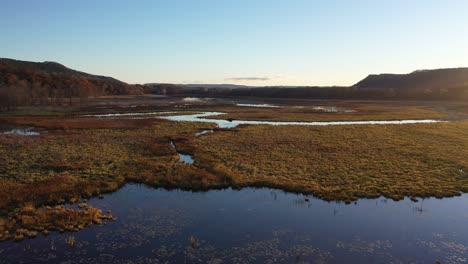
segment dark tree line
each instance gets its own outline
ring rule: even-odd
[[[181,86],[170,84],[154,84],[148,85],[144,88],[145,93],[178,96],[220,97],[250,97],[273,98],[308,99],[335,99],[350,100],[354,99],[367,100],[464,100],[468,100],[468,85],[464,86],[445,88],[409,89],[393,88],[360,88],[352,86],[348,87],[298,87],[294,88],[276,87],[240,88],[218,88],[194,87]]]
[[[417,71],[407,74],[386,74],[370,75],[354,85],[347,87],[286,87],[224,88],[202,87],[184,86],[169,84],[150,84],[146,85],[145,92],[150,93],[174,95],[213,96],[211,97],[222,96],[261,97],[282,98],[333,99],[359,99],[364,100],[368,99],[379,100],[468,100],[468,68],[453,68],[449,69],[442,69]]]

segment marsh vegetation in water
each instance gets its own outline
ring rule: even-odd
[[[272,189],[243,189],[239,191],[230,189],[195,193],[186,191],[155,189],[135,184],[127,184],[115,193],[105,196],[102,200],[94,198],[87,203],[104,211],[110,210],[118,220],[102,226],[96,226],[73,234],[53,232],[46,236],[39,234],[37,238],[17,243],[10,241],[0,243],[1,261],[13,263],[33,261],[37,263],[63,262],[70,261],[78,263],[163,263],[167,261],[174,263],[266,263],[272,262],[291,263],[427,263],[465,263],[468,253],[468,195],[447,199],[426,199],[415,203],[407,199],[397,202],[381,198],[360,200],[355,204],[346,205],[342,203],[326,202],[309,196],[287,193]]]
[[[39,137],[1,136],[2,145],[15,147],[0,149],[5,166],[0,166],[0,171],[9,177],[0,180],[3,187],[0,191],[8,199],[1,201],[3,210],[34,201],[39,210],[42,206],[99,196],[111,191],[117,191],[101,200],[89,199],[89,208],[102,209],[102,214],[87,226],[78,222],[58,234],[55,222],[47,226],[48,236],[43,236],[40,230],[31,229],[23,235],[24,221],[16,228],[2,229],[21,235],[22,241],[15,244],[11,238],[0,245],[0,253],[6,262],[66,262],[157,263],[166,262],[212,263],[319,262],[331,263],[354,262],[366,263],[381,262],[432,262],[463,263],[466,254],[465,209],[466,195],[442,200],[419,198],[453,196],[466,191],[466,147],[466,122],[436,122],[437,117],[428,116],[433,124],[407,124],[404,129],[394,125],[358,126],[338,126],[336,121],[330,127],[301,124],[322,122],[278,122],[278,109],[252,109],[237,107],[253,116],[230,116],[233,105],[225,108],[214,108],[216,117],[200,108],[176,112],[166,109],[136,109],[135,113],[101,112],[100,116],[78,116],[48,117],[11,117],[6,120],[17,126],[39,127],[53,131]],[[198,193],[152,189],[139,185],[124,185],[129,182],[144,182],[151,186],[200,190],[232,187],[267,186],[297,192],[312,193],[324,200],[338,200],[342,203],[330,202],[271,189],[252,189],[213,191]],[[159,118],[165,112],[171,118],[192,118],[199,112],[193,122],[170,122]],[[218,121],[228,125],[246,122],[253,125],[229,129],[214,128]],[[291,119],[296,110],[290,110],[283,120],[295,121],[303,118]],[[396,202],[383,198],[364,200],[358,198],[380,196],[402,201]],[[320,111],[317,115],[330,116],[337,114]],[[281,124],[275,128],[262,124]],[[1,224],[20,218],[14,216]],[[265,117],[262,121],[254,121],[256,117]],[[403,119],[409,116],[394,116]]]

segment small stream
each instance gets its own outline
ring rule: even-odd
[[[195,136],[200,136],[205,134],[212,133],[215,131],[211,129],[207,129],[209,130],[203,130],[196,133],[195,132]]]
[[[0,134],[12,134],[24,136],[36,136],[40,135],[40,132],[33,130],[36,128],[30,127],[24,127],[20,128],[16,128],[5,130],[4,131],[0,130]]]
[[[180,163],[185,163],[191,165],[194,163],[194,160],[192,155],[180,153],[177,149],[175,144],[174,141],[171,141],[171,145],[176,151],[179,156],[179,159],[175,165],[177,165],[177,163],[182,162]]]
[[[216,116],[226,114],[221,112],[202,112],[204,113],[185,115],[165,116],[159,118],[173,121],[190,122],[195,122],[214,123],[220,128],[233,128],[243,124],[254,125],[272,125],[276,126],[285,125],[310,126],[318,126],[341,125],[375,125],[398,124],[408,124],[431,123],[444,122],[444,121],[428,119],[422,120],[390,120],[368,121],[337,121],[315,122],[303,122],[281,121],[265,121],[243,120],[234,120],[216,119],[204,118],[207,117]]]

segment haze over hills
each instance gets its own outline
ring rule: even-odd
[[[372,74],[352,86],[346,87],[304,87],[276,86],[260,87],[230,84],[161,84],[155,83],[143,85],[131,85],[110,77],[94,75],[70,69],[56,62],[30,62],[1,58],[0,63],[0,107],[7,108],[22,105],[33,105],[62,104],[68,98],[70,102],[72,97],[85,98],[91,96],[138,94],[146,93],[185,96],[242,96],[284,98],[322,99],[346,99],[427,100],[468,100],[468,68],[458,68],[414,71],[408,74]]]

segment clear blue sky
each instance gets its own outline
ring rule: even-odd
[[[160,82],[183,83],[230,83],[258,85],[351,85],[368,74],[387,72],[404,73],[419,69],[468,66],[468,1],[464,0],[341,0],[232,0],[147,0],[143,1],[99,0],[0,0],[0,57],[34,61],[57,61],[69,67],[91,73],[111,76],[132,83]]]

